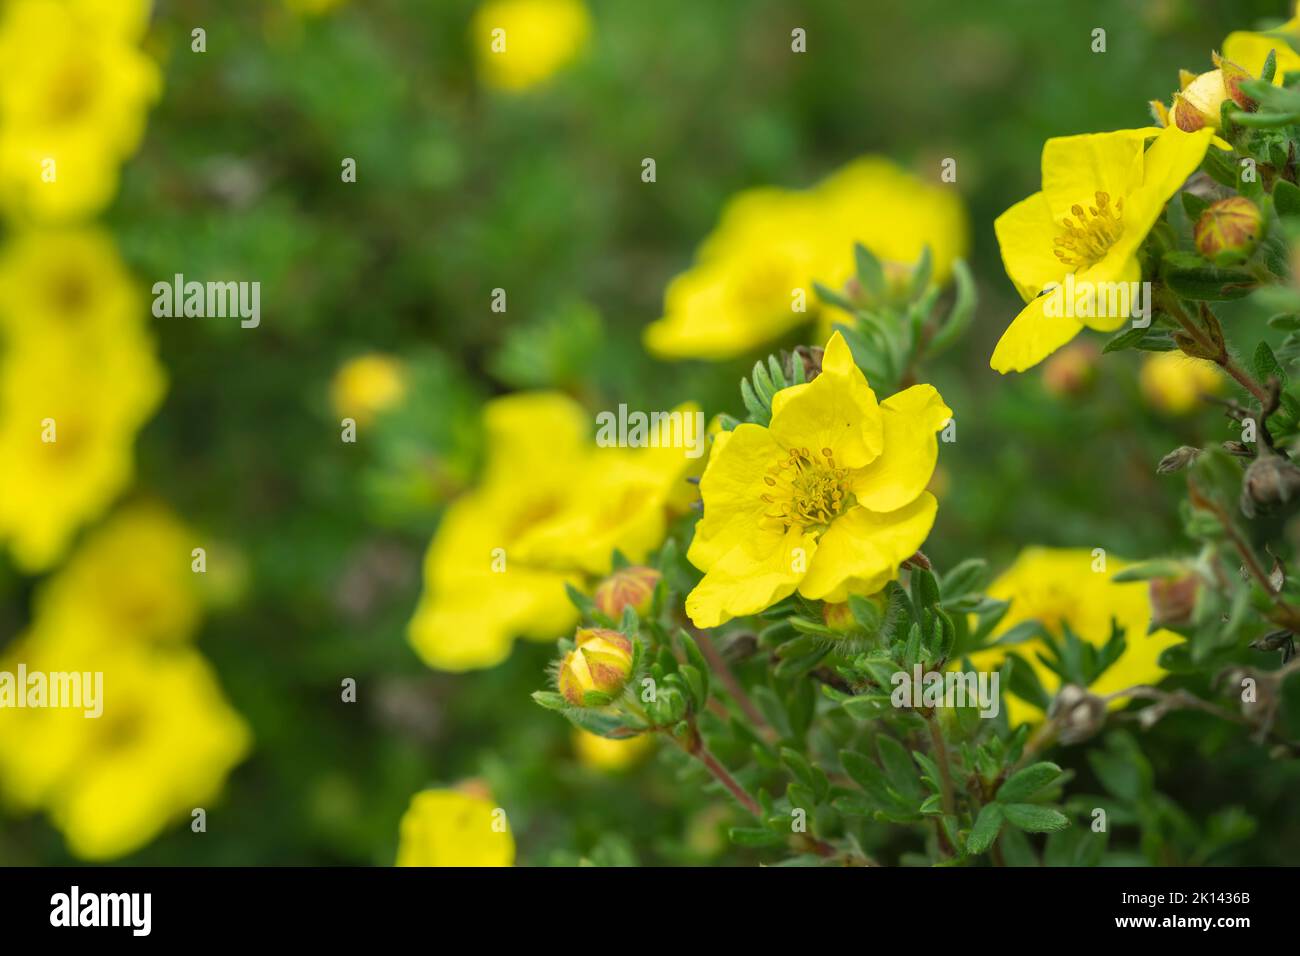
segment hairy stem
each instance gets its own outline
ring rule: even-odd
[[[726,662],[706,631],[692,627],[691,633],[714,674],[747,719],[764,738],[771,742],[778,740],[780,735],[768,722],[762,713],[749,696]]]

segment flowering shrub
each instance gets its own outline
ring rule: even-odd
[[[258,4],[129,0],[0,0],[0,641],[0,863],[413,865],[1165,865],[1294,863],[1300,839],[1288,802],[1299,745],[1300,384],[1300,16],[1252,23],[1240,4],[1023,3],[875,4],[603,3],[580,0],[280,0]]]

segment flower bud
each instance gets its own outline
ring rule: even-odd
[[[1195,462],[1201,453],[1200,449],[1185,445],[1177,448],[1165,455],[1157,465],[1157,474],[1163,475],[1179,471]]]
[[[634,566],[618,570],[602,581],[595,590],[593,598],[596,608],[615,621],[621,618],[625,608],[632,607],[640,617],[646,617],[650,612],[656,587],[662,576],[657,570],[641,566]]]
[[[1241,90],[1241,81],[1251,77],[1243,68],[1221,58],[1216,52],[1212,57],[1217,68],[1192,78],[1185,70],[1180,73],[1181,91],[1175,95],[1171,119],[1183,132],[1193,132],[1207,126],[1219,128],[1223,103],[1231,100],[1244,110],[1253,110],[1256,104]]]
[[[1074,342],[1059,350],[1048,359],[1043,368],[1042,377],[1044,388],[1051,394],[1058,397],[1076,396],[1086,392],[1095,379],[1097,357],[1100,352],[1090,343]]]
[[[1194,227],[1194,237],[1196,248],[1201,255],[1219,264],[1229,264],[1246,260],[1255,250],[1263,230],[1263,216],[1258,207],[1248,198],[1237,196],[1215,202],[1205,209]]]
[[[579,628],[575,635],[575,649],[567,654],[561,662],[558,677],[558,690],[570,704],[580,707],[585,706],[585,695],[592,691],[610,695],[618,694],[632,675],[632,645],[630,639],[618,631],[602,628]]]
[[[784,366],[784,371],[788,379],[794,380],[794,363],[799,361],[803,366],[803,380],[810,383],[821,371],[824,349],[819,346],[811,346],[799,345],[792,352],[785,355]]]
[[[1243,479],[1240,508],[1247,517],[1253,518],[1259,509],[1269,511],[1300,496],[1300,468],[1276,454],[1261,454],[1248,467]]]
[[[1050,705],[1048,717],[1059,723],[1059,740],[1065,744],[1078,743],[1095,735],[1103,726],[1106,716],[1106,703],[1102,698],[1076,685],[1068,684],[1060,689]]]
[[[1199,588],[1199,578],[1193,572],[1178,577],[1156,578],[1149,581],[1149,596],[1152,610],[1151,617],[1151,628],[1184,626],[1190,623],[1195,609]]]
[[[828,603],[823,603],[822,614],[825,625],[840,634],[850,634],[859,627],[848,603]]]

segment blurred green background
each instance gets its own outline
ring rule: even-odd
[[[181,824],[123,862],[138,864],[391,864],[401,815],[415,790],[479,776],[509,812],[521,864],[746,862],[752,853],[727,848],[716,796],[684,801],[673,771],[655,758],[617,775],[578,762],[568,724],[530,703],[553,649],[521,642],[508,662],[488,672],[437,675],[418,662],[403,633],[420,591],[420,561],[447,495],[471,478],[478,454],[474,411],[484,398],[521,387],[559,386],[594,409],[700,401],[708,414],[740,410],[736,384],[757,355],[728,364],[658,362],[644,353],[639,336],[730,194],[758,184],[804,187],[862,153],[882,153],[937,181],[940,158],[958,159],[958,189],[968,206],[981,304],[969,339],[926,374],[957,412],[959,441],[941,446],[941,514],[926,550],[941,567],[978,554],[1003,567],[1023,544],[1099,547],[1123,557],[1148,557],[1183,547],[1174,489],[1155,478],[1154,463],[1170,448],[1230,436],[1213,411],[1175,419],[1141,400],[1134,353],[1110,356],[1084,397],[1052,395],[1037,372],[1001,379],[987,368],[993,344],[1020,304],[1000,265],[992,219],[1038,186],[1040,145],[1047,136],[1147,125],[1147,99],[1169,99],[1180,67],[1203,71],[1226,33],[1290,14],[1278,0],[874,2],[731,0],[590,1],[595,32],[584,56],[541,88],[511,95],[480,83],[467,33],[473,1],[353,0],[322,16],[300,16],[280,4],[169,0],[157,8],[147,48],[163,63],[166,87],[106,222],[142,285],[179,273],[261,280],[262,327],[181,319],[153,320],[171,385],[163,408],[138,438],[139,486],[240,552],[248,570],[242,601],[207,618],[198,642],[256,738],[252,756],[236,769],[202,837]],[[1238,730],[1176,715],[1142,738],[1159,787],[1199,822],[1233,804],[1249,808],[1258,828],[1210,862],[1293,863],[1300,833],[1284,802],[1300,771],[1247,746],[1222,747]],[[340,363],[375,350],[409,362],[417,384],[376,443],[342,444],[328,394]],[[0,863],[71,863],[60,837],[41,816],[0,822]],[[0,564],[0,641],[23,627],[34,581]],[[339,681],[357,679],[358,704],[339,703]],[[792,28],[807,30],[808,53],[790,54]],[[193,27],[207,29],[207,53],[189,52]],[[357,159],[357,183],[340,183],[342,158]],[[640,182],[641,158],[656,158],[657,183]],[[507,289],[508,313],[490,311],[492,289]],[[1090,51],[1093,28],[1107,29],[1107,52]]]

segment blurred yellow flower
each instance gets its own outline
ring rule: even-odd
[[[431,545],[424,565],[424,592],[408,630],[413,647],[432,668],[456,671],[493,666],[507,657],[515,637],[552,641],[577,623],[577,612],[566,597],[565,584],[581,585],[584,575],[602,576],[610,571],[612,550],[619,549],[631,560],[640,561],[663,540],[671,514],[684,508],[694,492],[684,479],[699,465],[679,448],[597,448],[590,438],[592,417],[561,392],[536,392],[510,395],[488,403],[483,414],[488,458],[479,485],[449,505]]]
[[[1190,357],[1178,351],[1168,351],[1149,355],[1144,359],[1139,374],[1139,386],[1144,399],[1150,407],[1170,415],[1183,415],[1195,409],[1204,394],[1214,395],[1222,390],[1224,383],[1222,375],[1215,364],[1207,360]]]
[[[0,794],[22,811],[45,809],[76,855],[91,860],[113,859],[141,847],[173,822],[216,800],[228,772],[246,755],[252,739],[242,719],[227,705],[213,672],[202,656],[185,644],[197,626],[199,606],[190,565],[190,534],[172,513],[157,503],[130,505],[93,533],[65,566],[37,589],[32,626],[7,649],[0,670],[13,674],[21,663],[29,672],[102,672],[101,717],[87,718],[83,710],[0,708]]]
[[[1123,654],[1089,689],[1101,696],[1139,684],[1158,682],[1166,673],[1157,663],[1160,653],[1183,640],[1171,631],[1159,630],[1147,635],[1152,615],[1146,582],[1116,583],[1111,578],[1128,564],[1108,556],[1103,570],[1094,570],[1096,560],[1090,550],[1031,547],[1023,550],[1015,562],[990,585],[989,596],[1012,602],[994,634],[994,638],[1025,621],[1040,620],[1055,640],[1061,639],[1064,624],[1080,639],[1096,646],[1104,645],[1111,635],[1112,617],[1125,632],[1127,645]],[[996,670],[1010,651],[1015,651],[1033,670],[1050,695],[1060,686],[1060,678],[1038,659],[1037,654],[1045,649],[1041,639],[970,654],[971,665],[981,670]],[[1037,707],[1010,694],[1006,695],[1009,724],[1039,721],[1043,715]],[[1123,699],[1111,702],[1112,709],[1123,705]]]
[[[107,237],[93,230],[27,233],[9,244],[0,255],[0,460],[9,466],[0,471],[0,542],[6,542],[23,570],[40,571],[56,561],[79,525],[98,516],[130,481],[133,472],[132,447],[135,435],[158,407],[166,385],[145,320],[145,305]]]
[[[62,228],[18,233],[0,250],[0,341],[15,348],[40,347],[52,339],[67,342],[83,351],[147,347],[145,300],[120,257],[110,236],[96,227]]]
[[[577,57],[587,45],[591,31],[591,21],[586,6],[578,0],[488,0],[475,11],[471,26],[471,37],[481,76],[487,85],[507,91],[522,91],[544,82]]]
[[[652,353],[663,358],[723,359],[743,354],[780,337],[819,314],[813,282],[837,288],[854,274],[852,244],[860,241],[882,261],[890,278],[909,275],[927,244],[933,257],[933,282],[944,283],[951,274],[953,261],[966,253],[969,229],[964,208],[955,190],[925,183],[882,157],[865,157],[849,164],[809,190],[795,191],[766,187],[743,191],[729,201],[715,230],[701,244],[695,265],[672,281],[665,293],[664,316],[645,329],[645,344]]]
[[[63,832],[72,853],[86,860],[109,860],[130,853],[154,839],[165,827],[216,801],[228,773],[249,751],[250,733],[241,718],[227,705],[212,670],[200,654],[183,646],[163,651],[129,641],[117,641],[118,633],[92,632],[89,620],[83,620],[75,633],[60,632],[39,623],[11,649],[1,669],[13,672],[21,661],[31,671],[103,672],[103,716],[88,719],[80,710],[46,708],[0,709],[0,790],[9,802],[23,810],[45,809],[54,825]]]
[[[515,844],[504,813],[486,798],[452,789],[430,789],[416,793],[401,820],[396,865],[403,867],[507,867],[514,864]]]
[[[79,524],[100,515],[131,480],[133,469],[132,443],[136,433],[158,405],[164,389],[163,374],[151,353],[128,347],[125,337],[121,345],[101,354],[77,351],[54,340],[42,347],[8,350],[0,360],[0,459],[6,466],[0,473],[0,540],[6,539],[18,566],[29,571],[42,570],[58,560]]]
[[[648,734],[622,739],[607,738],[584,730],[576,729],[573,735],[573,745],[580,762],[590,768],[613,773],[621,772],[641,762],[654,748],[654,736]]]
[[[1276,68],[1273,83],[1280,86],[1287,71],[1300,71],[1300,55],[1289,41],[1300,42],[1300,3],[1296,3],[1292,19],[1274,30],[1264,33],[1237,31],[1230,34],[1222,43],[1223,57],[1237,64],[1255,77],[1260,75],[1270,50],[1274,51],[1276,58]]]
[[[785,388],[774,396],[770,426],[747,423],[717,437],[701,483],[704,511],[687,556],[706,576],[687,598],[686,611],[698,627],[715,627],[732,618],[761,611],[798,590],[806,598],[841,603],[851,594],[872,594],[897,576],[899,565],[922,545],[933,524],[938,502],[926,489],[938,458],[936,432],[952,415],[932,385],[914,385],[879,404],[838,331],[825,349],[821,374],[810,383]]]
[[[330,392],[334,410],[340,416],[351,417],[363,425],[373,421],[375,416],[399,403],[406,394],[406,376],[403,364],[391,356],[375,353],[352,358],[340,367],[332,380]]]
[[[160,69],[137,46],[152,6],[145,0],[10,0],[0,8],[0,58],[9,81],[0,86],[0,203],[12,218],[40,221],[66,220],[93,214],[106,206],[116,191],[120,163],[136,149],[142,137],[147,109],[161,93]]]
[[[193,571],[191,553],[197,538],[170,510],[156,503],[133,503],[117,511],[81,544],[66,564],[42,584],[35,600],[35,613],[40,622],[73,633],[89,618],[115,635],[116,639],[152,643],[180,643],[193,637],[201,611],[198,575]]]
[[[1042,154],[1042,190],[1008,209],[994,223],[1006,271],[1027,304],[1000,338],[989,365],[998,372],[1022,371],[1035,365],[1075,337],[1086,326],[1100,331],[1113,332],[1130,319],[1131,308],[1117,307],[1117,303],[1133,304],[1131,290],[1142,278],[1137,252],[1167,202],[1201,163],[1214,129],[1206,127],[1189,134],[1171,126],[1162,130],[1155,127],[1048,139]],[[1072,300],[1063,303],[1062,289],[1069,290],[1068,276],[1075,290]],[[1144,152],[1145,141],[1154,138],[1154,143]]]

